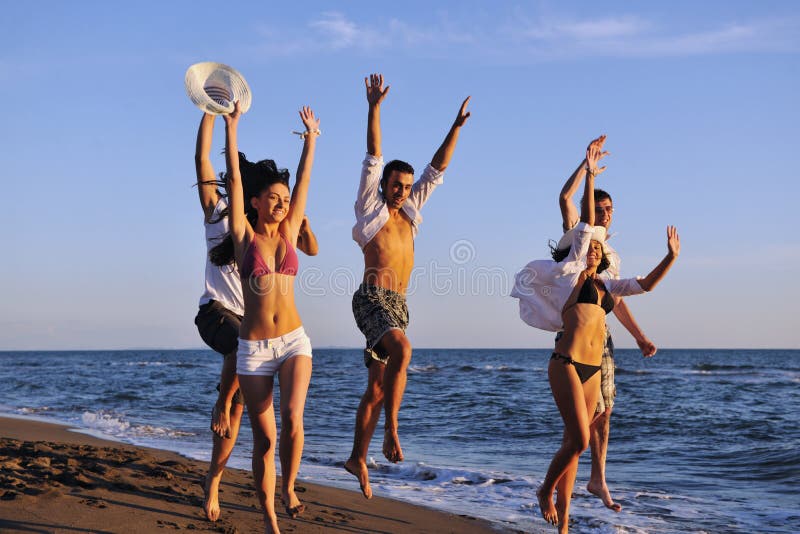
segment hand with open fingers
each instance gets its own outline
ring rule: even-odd
[[[603,151],[603,146],[605,142],[606,138],[605,133],[599,137],[591,141],[587,147],[587,153],[591,147],[595,147],[599,152],[596,163],[598,163],[604,157],[610,155],[610,152],[606,151]],[[604,167],[596,167],[595,177],[605,171],[607,167],[603,166]]]
[[[459,127],[463,126],[467,119],[471,116],[471,112],[465,110],[471,98],[469,95],[463,102],[454,123],[455,126]]]
[[[308,106],[304,106],[299,112],[302,121],[306,129],[306,132],[319,132],[320,119],[316,117],[312,109]]]
[[[374,73],[364,79],[366,88],[367,99],[370,106],[379,106],[388,93],[390,86],[387,85],[384,89],[384,79],[382,74]]]
[[[668,248],[670,255],[676,258],[680,255],[680,239],[675,226],[667,226],[667,242]]]
[[[592,141],[588,146],[586,152],[586,165],[588,172],[594,176],[602,172],[598,167],[598,163],[602,157],[603,157],[609,153],[602,150],[606,137],[605,135],[601,135],[600,137]],[[606,170],[604,166],[602,170]]]

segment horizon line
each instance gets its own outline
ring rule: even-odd
[[[14,349],[0,348],[0,354],[11,352],[113,352],[136,351],[206,351],[217,354],[214,350],[208,347],[188,347],[182,348],[150,347],[131,347],[129,348],[78,348],[56,349],[38,349],[34,348],[20,349]],[[800,347],[659,347],[658,352],[666,350],[754,350],[800,350]],[[469,347],[414,347],[413,350],[550,350],[553,346],[535,347],[479,347],[471,346]],[[365,347],[341,346],[330,345],[317,347],[313,350],[363,350]],[[637,347],[614,347],[618,350],[630,350],[639,351]]]

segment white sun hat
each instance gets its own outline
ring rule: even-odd
[[[185,85],[187,93],[192,102],[205,112],[215,115],[231,113],[234,109],[233,102],[238,100],[240,104],[240,111],[244,114],[251,106],[251,91],[244,77],[237,71],[228,65],[212,62],[201,62],[190,66],[186,71],[185,80]]]
[[[556,250],[563,250],[571,247],[575,230],[575,226],[563,234],[556,247]],[[602,226],[593,226],[593,234],[591,238],[593,240],[599,241],[603,246],[605,252],[606,229]]]

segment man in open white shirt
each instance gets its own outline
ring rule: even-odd
[[[368,385],[357,410],[353,450],[344,468],[358,478],[364,497],[372,497],[366,462],[368,448],[383,406],[385,413],[383,453],[390,462],[403,461],[403,455],[398,436],[398,414],[406,383],[406,370],[411,359],[412,347],[405,334],[408,318],[405,294],[414,262],[414,240],[422,219],[420,211],[435,187],[443,182],[442,176],[452,157],[461,128],[470,114],[466,109],[469,97],[462,104],[458,114],[445,139],[418,181],[414,182],[413,168],[407,163],[395,160],[383,166],[380,119],[380,107],[389,90],[380,74],[373,74],[365,80],[368,104],[367,153],[364,162],[355,207],[356,221],[352,236],[363,250],[365,267],[362,284],[353,296],[353,312],[359,328],[366,337],[365,364],[368,369]]]

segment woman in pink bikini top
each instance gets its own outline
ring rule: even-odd
[[[278,532],[277,517],[274,509],[276,424],[273,403],[274,375],[280,374],[281,418],[280,455],[282,470],[282,499],[288,516],[294,518],[306,509],[295,493],[294,487],[303,448],[303,411],[312,368],[312,348],[295,305],[294,282],[298,267],[296,248],[298,236],[302,225],[320,120],[305,106],[299,113],[306,130],[303,136],[303,150],[298,167],[294,189],[290,194],[288,170],[278,169],[271,159],[251,164],[238,149],[237,132],[240,113],[237,102],[234,112],[226,116],[226,157],[229,198],[229,219],[234,255],[241,274],[244,314],[240,328],[237,356],[237,374],[252,425],[254,443],[253,456],[253,472],[268,531]]]

